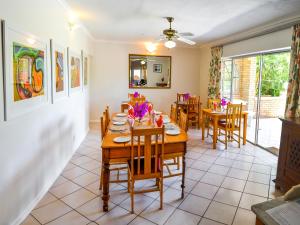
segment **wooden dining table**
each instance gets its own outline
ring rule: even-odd
[[[113,132],[109,129],[112,125],[112,119],[109,125],[108,130],[103,139],[102,144],[102,159],[104,168],[103,169],[103,192],[102,196],[103,204],[103,211],[108,211],[108,202],[110,197],[109,192],[109,182],[110,178],[109,163],[112,160],[119,161],[117,160],[123,161],[130,160],[131,154],[131,142],[123,143],[115,143],[114,138],[121,136],[131,136],[128,122],[126,125],[128,129],[124,132]],[[185,175],[185,155],[187,148],[187,142],[188,138],[187,134],[184,130],[180,130],[180,134],[176,136],[165,135],[165,139],[164,156],[167,158],[168,155],[173,155],[181,152],[183,161],[182,170],[182,177],[183,177],[181,186],[182,190],[181,198],[184,198],[184,191],[185,183],[184,179]],[[116,114],[115,112],[112,116],[112,118],[115,118]],[[150,126],[147,122],[145,126]]]
[[[212,120],[213,128],[213,149],[216,149],[217,138],[218,132],[217,134],[218,126],[218,121],[223,120],[221,119],[226,119],[226,112],[216,111],[211,110],[213,109],[202,109],[202,116],[203,120],[202,125],[202,140],[204,140],[205,134],[205,122],[208,118]],[[243,127],[243,145],[247,144],[246,143],[247,131],[247,126],[248,112],[246,111],[242,111]]]

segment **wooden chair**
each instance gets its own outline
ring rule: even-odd
[[[175,165],[177,166],[177,170],[181,169],[180,168],[180,156],[172,156],[172,155],[166,158],[165,156],[165,158],[164,167],[165,165],[167,169],[170,175],[171,174],[172,174],[169,166]],[[172,105],[174,104],[171,104],[170,117],[171,121],[176,122],[176,108]],[[173,162],[170,162],[170,160],[173,160]]]
[[[227,145],[228,141],[236,141],[238,144],[239,149],[240,147],[240,138],[241,128],[242,108],[242,103],[240,104],[229,104],[227,105],[225,122],[219,121],[218,124],[218,131],[222,131],[218,133],[221,135],[225,135],[225,139],[224,141],[218,138],[219,141],[225,144],[225,148],[227,149]],[[238,131],[238,139],[234,139],[234,131]],[[222,132],[223,130],[224,132],[223,134]]]
[[[105,115],[106,119],[105,117],[106,124],[105,125],[107,129],[110,122],[110,117],[109,106],[106,106],[105,113]]]
[[[127,111],[129,106],[127,103],[126,103],[122,103],[121,106],[121,112],[124,113],[126,109]]]
[[[200,97],[195,96],[191,96],[188,101],[187,112],[188,122],[188,126],[190,121],[192,125],[194,123],[195,123],[197,127],[197,129],[199,129],[201,120],[201,106]]]
[[[173,104],[171,104],[170,115],[170,119],[175,122],[176,120],[176,106],[175,108]]]
[[[177,120],[179,118],[179,114],[181,109],[185,111],[186,110],[183,105],[182,105],[179,103],[187,102],[184,96],[185,96],[185,93],[177,93],[176,108],[176,116]]]
[[[131,213],[134,213],[134,194],[158,191],[160,192],[160,209],[164,208],[163,207],[163,172],[164,148],[164,126],[161,128],[131,129],[131,158],[128,162],[128,171],[129,175],[128,184],[128,189],[130,193],[131,197]],[[135,181],[140,180],[145,180],[147,179],[156,179],[156,183],[154,187],[142,190],[135,190],[134,187]],[[152,148],[152,136],[156,137],[155,138],[154,145]],[[144,137],[144,143],[141,143],[141,137]],[[159,141],[159,135],[162,138]]]
[[[108,182],[113,183],[120,183],[127,182],[127,180],[121,180],[120,177],[120,171],[126,169],[127,171],[127,166],[125,166],[123,165],[128,163],[127,162],[126,160],[120,161],[121,160],[115,161],[116,160],[112,160],[108,163],[116,167],[108,169],[111,171],[117,171],[117,179],[115,180],[111,180]],[[107,118],[108,118],[107,114],[109,109],[107,107],[104,113],[103,111],[103,115],[100,119],[101,141],[104,137],[107,132],[109,123],[107,123]],[[103,170],[104,166],[103,161],[102,161],[100,171],[100,179],[99,190],[102,190],[103,184]],[[102,158],[103,160],[103,150],[102,152]]]
[[[187,121],[188,123],[188,118],[186,113],[184,113],[182,109],[181,111],[180,109],[179,118],[178,124],[180,128],[186,132],[187,132],[188,128]]]
[[[208,99],[207,105],[209,109],[214,110],[214,104],[216,103],[218,104],[217,109],[217,110],[221,110],[220,106],[221,100],[222,99]],[[207,136],[205,137],[212,136],[209,132],[212,124],[212,122],[210,118],[208,118],[208,121],[203,121],[208,123],[207,130]]]
[[[165,178],[176,176],[182,176],[183,174],[182,172],[174,173],[171,171],[170,166],[173,165],[177,165],[177,170],[181,169],[180,168],[180,157],[184,156],[183,155],[182,153],[176,153],[172,154],[168,154],[167,158],[166,156],[165,159],[166,160],[174,160],[173,162],[169,162],[165,161],[164,164],[168,172],[168,175],[164,175],[164,179]],[[187,114],[182,111],[184,110],[180,110],[180,112],[178,120],[178,124],[180,128],[186,132],[187,132]]]

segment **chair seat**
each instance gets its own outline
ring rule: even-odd
[[[227,125],[226,122],[219,122],[218,125],[219,127],[226,128]],[[235,125],[234,126],[233,128],[235,129],[238,129],[239,127]],[[232,124],[228,124],[230,125],[227,127],[232,128]]]
[[[140,175],[144,175],[144,166],[145,162],[144,158],[141,158],[140,161]],[[133,163],[134,165],[134,175],[137,175],[138,173],[138,159],[134,159]],[[155,158],[151,158],[151,173],[155,173]],[[161,171],[160,166],[160,158],[158,158],[157,167],[158,167],[157,170],[157,174],[160,174]],[[130,171],[132,171],[132,169],[131,160],[128,160],[128,163]]]

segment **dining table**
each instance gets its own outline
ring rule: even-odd
[[[117,113],[113,113],[109,124],[108,129],[102,141],[102,154],[103,168],[103,191],[102,195],[103,205],[103,211],[108,211],[108,202],[110,197],[109,192],[110,170],[109,172],[110,160],[121,161],[127,161],[131,159],[131,141],[124,143],[117,143],[114,141],[116,137],[131,136],[131,131],[129,123],[127,121],[127,116],[123,117],[123,121],[125,122],[126,129],[121,131],[110,129],[114,126],[113,121],[120,120],[122,119],[122,117],[117,117]],[[187,148],[187,144],[188,138],[187,133],[183,130],[179,128],[180,132],[177,136],[169,135],[165,134],[164,158],[166,158],[169,156],[179,154],[182,156],[182,178],[181,189],[182,187],[181,197],[184,198],[185,178],[185,155]],[[149,118],[146,118],[144,123],[137,125],[142,127],[157,126],[150,122],[150,115]],[[175,121],[170,120],[170,124],[175,124]],[[155,147],[153,143],[153,148]],[[143,146],[140,147],[143,149]]]
[[[205,132],[205,122],[207,119],[211,119],[213,126],[213,149],[216,149],[218,130],[218,121],[223,120],[221,119],[226,119],[226,111],[216,111],[211,109],[205,108],[207,109],[202,109],[202,116],[203,120],[202,125],[202,139],[204,142]],[[247,128],[248,112],[246,111],[242,111],[243,129],[243,145],[247,144],[246,143],[247,132]]]

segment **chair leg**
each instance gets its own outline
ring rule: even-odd
[[[162,211],[163,207],[163,177],[161,177],[160,182],[160,208]]]
[[[225,149],[227,149],[227,145],[228,139],[227,134],[227,130],[225,130]]]
[[[127,184],[128,188],[127,186],[128,190],[128,193],[130,193],[130,178],[129,169],[128,171],[128,183]]]
[[[239,129],[238,136],[238,146],[240,149],[240,131]]]
[[[101,163],[101,166],[100,171],[101,169],[100,174],[100,179],[99,190],[102,190],[103,182],[103,163]]]
[[[177,170],[181,169],[180,168],[180,157],[179,156],[176,158],[177,162]]]
[[[130,192],[131,196],[131,213],[134,214],[134,180],[131,180],[131,182],[132,182],[130,186],[131,190]]]

